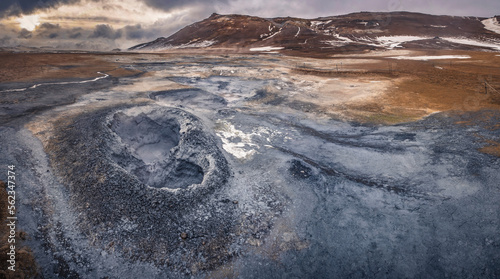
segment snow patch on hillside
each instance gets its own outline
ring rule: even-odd
[[[205,40],[207,41],[196,42],[184,44],[177,46],[177,48],[195,48],[208,47],[216,43],[218,41],[212,40]]]
[[[351,38],[341,36],[338,34],[334,34],[333,36],[338,40],[326,40],[321,42],[334,46],[343,46],[352,43],[357,43],[350,39]]]
[[[299,35],[300,31],[300,27],[298,27],[298,30],[294,37],[297,37]]]
[[[412,41],[422,40],[429,39],[428,37],[414,36],[382,36],[376,38],[379,44],[388,48],[391,49],[398,47],[401,47],[401,44],[404,43]]]
[[[426,61],[430,60],[449,59],[470,59],[471,57],[467,55],[441,55],[437,56],[402,56],[388,57],[392,59],[405,60],[415,60]]]
[[[334,34],[333,36],[339,40],[350,43],[353,42],[350,38],[341,36],[338,34]]]
[[[490,41],[491,42],[479,41],[475,40],[466,38],[457,38],[447,37],[441,39],[446,40],[453,43],[468,45],[484,47],[495,49],[500,51],[500,42]]]
[[[282,31],[282,28],[281,28],[276,32],[271,34],[267,37],[263,39],[263,41],[267,40],[273,37],[278,34]],[[261,39],[263,36],[263,35],[261,35]],[[267,34],[263,34],[265,35]]]
[[[326,25],[332,22],[332,20],[327,20],[329,21],[312,21],[310,22],[311,26],[311,28],[314,28],[312,29],[319,27],[321,25]]]
[[[381,46],[391,49],[401,47],[401,44],[404,43],[413,41],[431,39],[430,37],[412,36],[383,36],[376,38],[376,42]],[[481,41],[467,38],[463,37],[444,37],[440,39],[442,39],[453,43],[483,47],[494,49],[500,51],[500,41],[491,40],[487,41]]]
[[[265,52],[269,51],[278,50],[284,49],[284,47],[276,47],[270,46],[266,46],[264,47],[260,47],[250,48],[250,51],[265,51]]]
[[[146,45],[135,48],[137,49],[135,50],[145,48],[152,49],[156,51],[167,50],[173,49],[194,48],[202,48],[211,46],[217,42],[217,41],[213,40],[199,41],[193,40],[189,42],[184,44],[178,45],[164,44],[166,45]]]
[[[485,29],[489,30],[496,33],[500,34],[500,24],[494,16],[493,18],[487,19],[482,21],[483,24]]]

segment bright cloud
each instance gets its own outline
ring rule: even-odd
[[[20,27],[25,29],[29,31],[33,31],[40,23],[39,18],[40,20],[40,16],[35,14],[36,15],[23,15],[20,17],[16,19],[19,24]]]

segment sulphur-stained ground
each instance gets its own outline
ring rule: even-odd
[[[313,58],[269,54],[185,53],[1,53],[0,75],[0,176],[0,180],[7,181],[7,166],[16,165],[18,231],[22,231],[24,248],[18,264],[35,259],[39,278],[388,278],[500,278],[500,188],[500,143],[500,55],[488,52],[405,49]]]

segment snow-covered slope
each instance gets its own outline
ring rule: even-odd
[[[486,19],[482,21],[483,24],[485,29],[489,30],[498,34],[500,34],[500,23],[499,23],[497,18],[495,17],[487,19]]]

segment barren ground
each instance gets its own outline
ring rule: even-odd
[[[17,165],[19,225],[44,278],[180,278],[192,276],[202,278],[271,278],[279,273],[288,278],[349,277],[389,278],[416,277],[474,277],[495,278],[500,276],[499,231],[500,128],[500,56],[493,52],[418,50],[397,50],[315,58],[270,54],[228,53],[188,53],[184,51],[163,54],[129,53],[0,54],[0,166]],[[468,55],[470,59],[442,59],[419,61],[392,57]],[[28,256],[18,261],[32,261]]]

